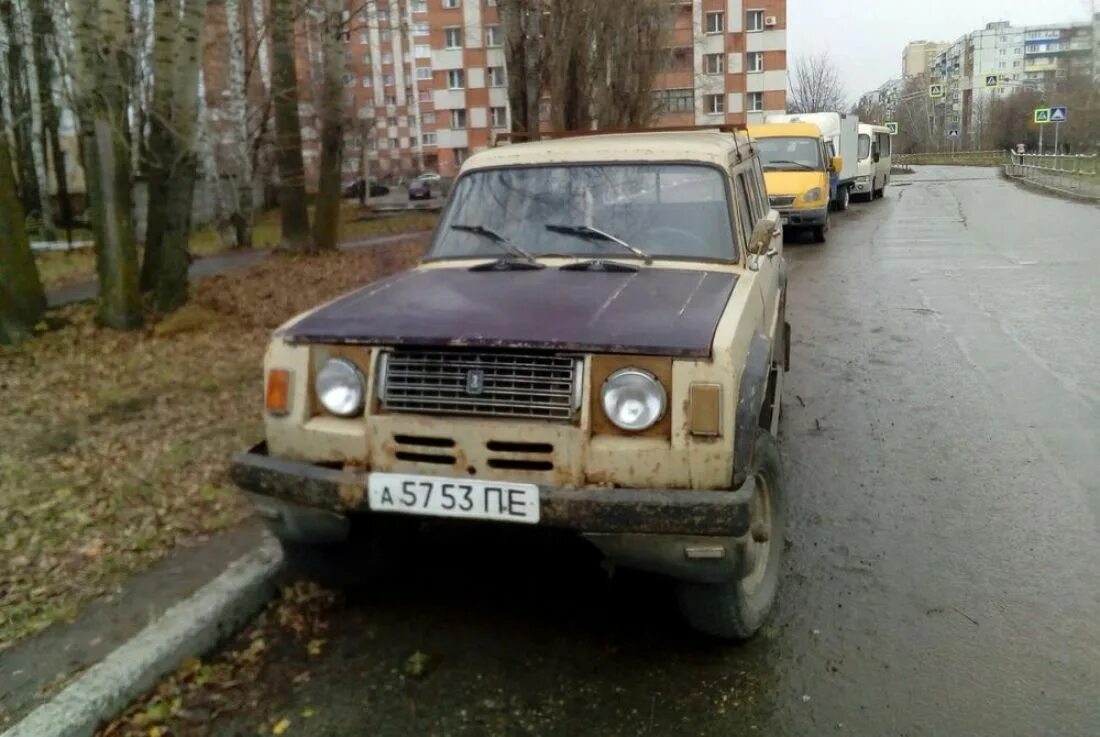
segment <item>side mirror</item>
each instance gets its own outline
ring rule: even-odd
[[[757,222],[752,232],[748,247],[749,254],[759,256],[766,255],[771,248],[773,238],[778,235],[778,228],[774,221],[767,219],[762,219]]]
[[[831,171],[839,175],[843,168],[843,156],[836,156],[832,158],[831,167]]]
[[[875,152],[872,157],[874,162],[876,163],[880,162],[881,157],[880,153],[876,152]]]

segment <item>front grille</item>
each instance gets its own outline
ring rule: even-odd
[[[775,208],[786,208],[791,207],[794,203],[796,197],[790,196],[773,196],[769,198],[771,206]]]
[[[562,420],[571,420],[579,406],[579,395],[581,362],[576,358],[554,355],[412,349],[383,354],[379,395],[385,409],[390,411],[438,414],[479,415]]]

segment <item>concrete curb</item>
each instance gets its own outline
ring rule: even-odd
[[[49,701],[36,709],[0,737],[83,737],[93,735],[99,727],[125,709],[131,702],[154,686],[160,678],[176,669],[185,658],[208,652],[242,625],[272,597],[275,578],[283,563],[282,550],[277,542],[269,537],[263,545],[235,561],[220,575],[187,598],[168,609],[162,616],[75,680]]]

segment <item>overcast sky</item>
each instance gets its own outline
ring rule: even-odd
[[[840,71],[849,100],[854,103],[860,95],[901,74],[901,52],[909,40],[953,41],[963,34],[999,20],[1009,20],[1014,26],[1088,20],[1090,0],[872,0],[788,0],[788,52],[792,65],[801,55],[827,49]]]

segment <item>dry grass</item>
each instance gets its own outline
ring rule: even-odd
[[[433,212],[417,211],[374,217],[368,220],[359,220],[364,213],[357,203],[345,201],[341,207],[341,240],[352,240],[429,230],[435,226],[439,215]],[[95,277],[95,257],[91,247],[69,251],[42,252],[35,254],[44,286],[49,289],[89,280]],[[280,238],[279,210],[270,210],[259,214],[254,227],[253,242],[255,249],[271,249],[278,245]],[[194,257],[199,258],[225,252],[226,246],[218,232],[212,228],[202,228],[193,233],[189,242],[189,251]],[[74,241],[91,240],[91,232],[74,230]]]
[[[199,282],[192,308],[142,332],[118,333],[95,326],[92,305],[73,305],[49,315],[56,328],[15,349],[0,349],[0,616],[0,648],[77,612],[81,604],[115,586],[125,575],[144,568],[174,547],[240,521],[249,511],[224,474],[227,456],[260,438],[259,406],[262,356],[270,330],[294,314],[373,279],[415,264],[422,245],[410,242],[363,251],[333,253],[311,258],[275,255],[253,268]]]

